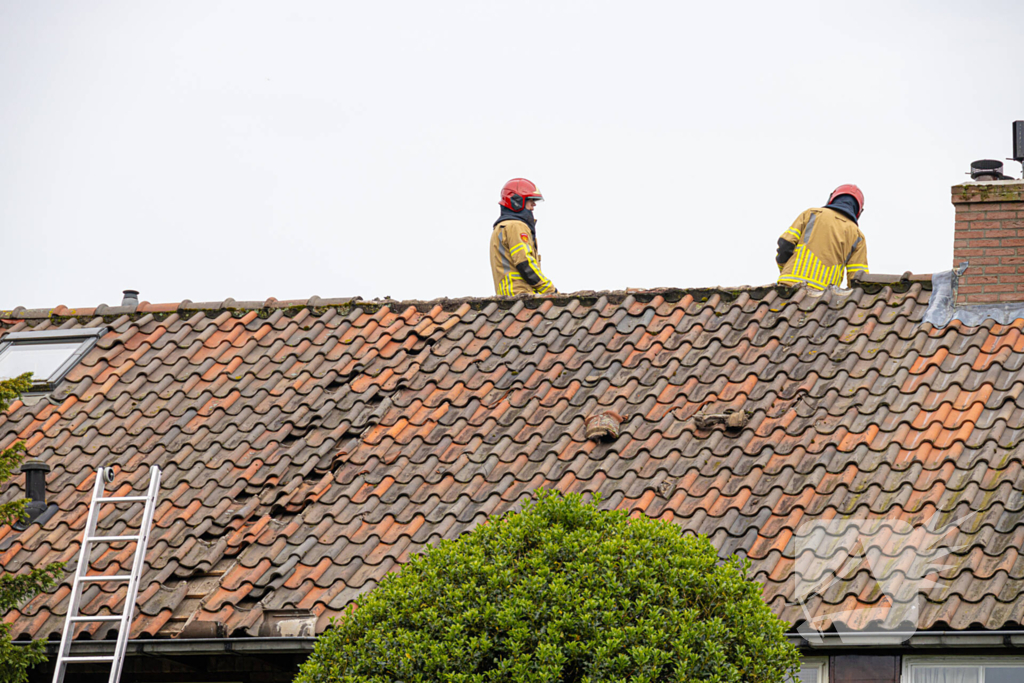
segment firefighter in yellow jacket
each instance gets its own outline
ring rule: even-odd
[[[551,294],[557,291],[551,281],[542,273],[540,265],[541,259],[537,248],[536,227],[533,211],[536,204],[544,199],[534,183],[523,178],[516,178],[507,182],[502,189],[500,201],[501,211],[499,218],[494,224],[490,241],[490,262],[496,294],[512,296],[526,293]]]
[[[830,285],[841,286],[845,271],[848,284],[856,274],[868,272],[866,240],[857,223],[864,207],[864,195],[856,185],[846,184],[835,189],[824,208],[814,208],[804,211],[779,239],[776,260],[781,273],[779,283],[804,284],[821,291]]]

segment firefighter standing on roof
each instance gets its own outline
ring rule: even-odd
[[[779,239],[776,260],[781,273],[778,282],[788,284],[802,284],[821,290],[831,285],[841,286],[845,270],[848,284],[855,274],[868,272],[866,240],[858,225],[858,220],[864,208],[864,195],[856,185],[846,184],[835,189],[825,207],[805,210]]]
[[[541,259],[537,248],[536,223],[532,210],[543,198],[535,184],[523,178],[516,178],[507,182],[502,189],[500,201],[501,211],[499,218],[494,224],[490,241],[490,262],[496,295],[512,296],[526,293],[537,294],[551,294],[557,291],[552,283],[543,273],[540,266]]]

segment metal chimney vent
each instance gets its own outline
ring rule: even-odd
[[[122,306],[132,306],[137,307],[139,302],[138,296],[139,292],[136,290],[128,289],[123,291],[123,299],[121,303]]]
[[[1022,178],[1024,178],[1024,121],[1015,121],[1012,126],[1013,136],[1013,160],[1022,164]]]
[[[972,180],[980,180],[984,181],[991,180],[1004,180],[1010,177],[1003,175],[1003,163],[996,160],[985,159],[972,162],[970,173]]]

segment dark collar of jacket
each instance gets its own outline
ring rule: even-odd
[[[829,204],[824,207],[838,212],[850,219],[856,224],[858,223],[857,215],[858,207],[856,199],[849,195],[840,195]]]
[[[504,221],[511,220],[517,220],[523,222],[529,227],[534,239],[535,245],[536,243],[535,219],[531,210],[525,208],[519,212],[514,212],[509,208],[502,206],[499,218],[495,221],[494,226]]]

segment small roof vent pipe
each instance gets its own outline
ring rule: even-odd
[[[36,460],[30,460],[22,464],[20,470],[26,474],[26,497],[30,499],[25,508],[26,518],[13,525],[16,530],[24,530],[35,521],[43,525],[56,511],[58,507],[56,504],[48,505],[46,501],[46,474],[52,470],[47,464]]]
[[[123,291],[123,298],[120,306],[126,306],[137,307],[139,302],[138,296],[140,294],[137,290],[127,289]]]
[[[1003,174],[1003,163],[996,160],[983,159],[972,162],[970,173],[972,180],[980,181],[1003,180],[1010,179],[1010,177]]]

